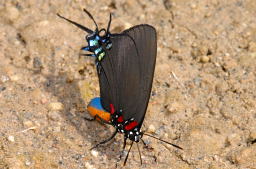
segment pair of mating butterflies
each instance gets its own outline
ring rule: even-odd
[[[100,118],[101,120],[114,126],[116,130],[111,137],[99,143],[95,147],[112,139],[118,132],[124,134],[124,149],[128,138],[133,142],[139,142],[142,138],[143,135],[155,137],[146,133],[141,131],[141,128],[145,115],[150,96],[155,67],[157,48],[157,37],[155,28],[149,25],[145,24],[138,25],[126,30],[119,34],[111,34],[109,30],[111,23],[111,13],[107,29],[103,29],[99,30],[97,24],[92,16],[85,8],[84,11],[93,21],[96,27],[95,32],[88,28],[57,14],[60,17],[73,24],[88,33],[86,37],[88,45],[80,49],[91,52],[88,56],[92,56],[96,58],[96,64],[100,87],[100,98],[94,99],[92,106],[102,109],[102,108],[106,111],[110,118],[106,119],[105,116],[100,113],[90,113],[94,114],[94,118]],[[178,146],[160,139],[159,140],[176,147],[182,150],[182,148]],[[125,160],[126,163],[128,155]]]

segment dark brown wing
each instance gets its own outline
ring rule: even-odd
[[[136,104],[137,104],[136,112],[133,112],[132,116],[138,121],[140,125],[142,124],[147,108],[150,96],[154,74],[156,58],[157,50],[157,37],[155,28],[149,25],[143,24],[131,28],[123,32],[124,34],[128,34],[134,41],[136,45],[137,50],[138,50],[141,75],[140,83],[142,87],[139,96],[136,100],[137,100]]]
[[[100,62],[101,70],[99,76],[101,97],[101,101],[104,108],[109,111],[109,105],[112,103],[117,110],[123,109],[124,121],[133,118],[141,125],[145,116],[146,111],[151,91],[155,66],[157,45],[156,32],[152,26],[146,25],[139,25],[129,29],[118,35],[111,36],[112,48],[108,51],[107,49],[105,58]]]
[[[109,111],[109,105],[113,104],[116,110],[122,110],[124,115],[124,120],[128,119],[126,115],[136,111],[136,101],[140,94],[139,92],[140,88],[140,80],[141,80],[139,59],[137,50],[136,49],[135,44],[131,37],[124,35],[119,34],[117,35],[112,35],[110,39],[112,43],[112,47],[110,50],[106,50],[106,55],[102,61],[99,64],[100,67],[98,73],[100,85],[101,102],[104,108]]]

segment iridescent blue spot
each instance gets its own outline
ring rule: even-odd
[[[112,43],[108,43],[106,47],[106,49],[110,49],[112,47]]]
[[[97,48],[94,52],[96,55],[100,52],[102,51],[102,47],[98,47],[100,48]]]
[[[90,40],[89,43],[90,46],[94,46],[98,45],[98,41],[96,40]]]

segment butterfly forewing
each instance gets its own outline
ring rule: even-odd
[[[137,104],[140,94],[139,89],[140,91],[141,74],[138,55],[135,44],[131,37],[124,35],[112,35],[110,39],[112,43],[112,48],[106,52],[106,57],[101,61],[100,65],[102,70],[99,71],[100,90],[101,96],[101,101],[104,108],[109,111],[109,105],[113,104],[116,110],[122,110],[124,118],[124,120],[128,120],[131,114],[136,111]]]
[[[121,111],[125,121],[126,120],[133,118],[141,125],[145,115],[151,91],[154,72],[156,58],[157,42],[155,29],[151,26],[147,25],[138,25],[123,32],[122,34],[112,35],[110,39],[112,43],[112,48],[106,52],[106,57],[101,61],[100,66],[102,67],[99,76],[102,104],[106,110],[110,111],[109,105],[113,104],[116,110]]]
[[[139,96],[140,97],[136,98],[136,103],[133,105],[137,107],[135,112],[130,112],[133,113],[128,115],[133,117],[140,123],[138,124],[142,124],[147,108],[148,103],[150,96],[152,85],[152,84],[154,73],[156,59],[157,45],[157,39],[156,30],[152,26],[143,24],[144,25],[140,25],[136,26],[124,31],[123,33],[128,34],[134,41],[135,42],[139,57],[139,62],[141,79],[140,80],[141,87],[139,91]]]

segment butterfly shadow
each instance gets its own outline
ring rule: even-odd
[[[68,81],[69,77],[66,73],[59,73],[57,76],[55,75],[46,76],[47,81],[43,85],[46,91],[52,94],[52,96],[57,98],[57,101],[63,103],[63,109],[60,113],[67,123],[74,126],[79,135],[83,136],[84,140],[82,145],[78,145],[86,148],[88,153],[93,146],[107,138],[112,134],[113,130],[112,126],[107,125],[101,123],[97,121],[89,121],[84,118],[91,118],[89,114],[86,109],[88,103],[83,100],[80,93],[80,89],[78,84],[79,80]],[[109,142],[94,149],[100,153],[98,154],[105,155],[109,159],[116,159],[120,155],[122,144],[122,140],[114,141],[119,139],[114,139]],[[76,138],[75,133],[74,136],[70,136]],[[71,135],[73,133],[68,133]],[[86,155],[91,155],[90,153]]]

